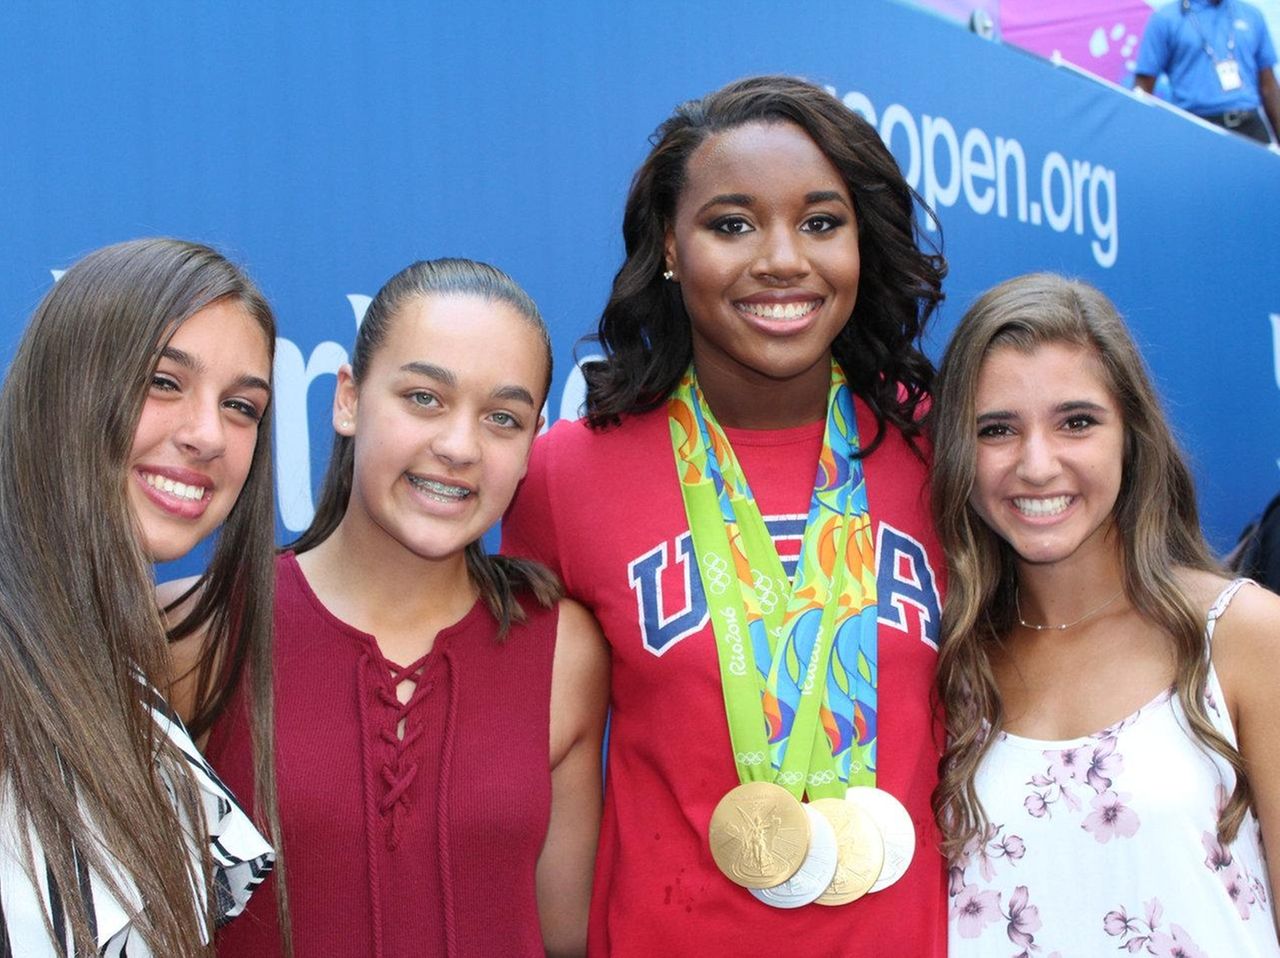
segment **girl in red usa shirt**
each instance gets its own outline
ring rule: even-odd
[[[928,511],[927,448],[918,428],[934,372],[918,346],[925,324],[941,297],[942,257],[922,251],[915,222],[920,204],[873,128],[820,88],[784,76],[739,81],[679,107],[654,135],[654,147],[633,180],[622,226],[627,254],[598,327],[604,359],[586,364],[586,417],[557,425],[535,444],[530,467],[504,523],[503,550],[540,559],[561,575],[568,593],[596,614],[612,651],[611,720],[604,815],[591,912],[589,954],[600,956],[803,953],[815,956],[944,955],[945,879],[928,800],[936,779],[939,737],[930,698],[943,569]]]

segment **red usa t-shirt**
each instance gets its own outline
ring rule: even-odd
[[[810,905],[787,911],[763,904],[716,870],[706,841],[714,805],[738,782],[727,727],[714,638],[696,564],[672,451],[665,408],[626,418],[621,426],[594,432],[582,422],[561,421],[535,443],[529,469],[503,524],[503,551],[540,559],[560,575],[570,595],[593,610],[612,648],[611,721],[604,812],[590,918],[589,955],[619,958],[689,955],[778,956],[945,956],[945,875],[930,807],[942,734],[930,698],[945,570],[929,516],[926,465],[893,428],[864,464],[877,557],[879,694],[878,783],[904,803],[916,826],[917,853],[905,875],[893,886],[841,907]],[[787,570],[794,570],[814,482],[824,422],[779,430],[726,430]],[[857,404],[859,433],[865,443],[874,435],[875,421],[860,400]]]

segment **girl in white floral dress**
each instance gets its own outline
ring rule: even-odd
[[[1192,478],[1163,417],[1136,348],[1107,297],[1085,284],[1040,273],[1011,280],[986,293],[964,316],[948,349],[936,393],[934,507],[950,573],[937,681],[949,735],[934,803],[950,860],[950,947],[952,956],[1092,956],[1117,954],[1227,958],[1279,955],[1264,842],[1280,845],[1280,732],[1273,706],[1280,698],[1280,596],[1219,574],[1199,531]]]

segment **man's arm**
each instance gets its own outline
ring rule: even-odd
[[[1259,71],[1258,85],[1261,102],[1265,113],[1275,135],[1280,137],[1280,86],[1277,82],[1273,69],[1268,67]]]

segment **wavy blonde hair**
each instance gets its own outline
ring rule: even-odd
[[[1185,596],[1177,575],[1182,568],[1220,572],[1201,534],[1191,472],[1166,421],[1140,354],[1112,303],[1092,285],[1041,272],[1011,279],[983,294],[964,315],[946,351],[937,382],[931,420],[935,456],[932,484],[933,511],[949,574],[935,691],[945,711],[947,736],[933,801],[946,855],[955,860],[988,824],[975,788],[975,774],[1004,716],[989,657],[990,647],[1006,638],[1016,622],[1014,552],[979,516],[970,504],[976,469],[975,397],[981,367],[993,348],[1010,347],[1026,353],[1050,342],[1081,346],[1095,355],[1106,386],[1122,413],[1125,461],[1113,519],[1121,541],[1124,592],[1139,613],[1169,636],[1175,661],[1175,690],[1197,742],[1223,758],[1235,772],[1236,786],[1219,819],[1219,839],[1233,840],[1252,797],[1242,755],[1212,725],[1202,705],[1209,665],[1201,611]]]

